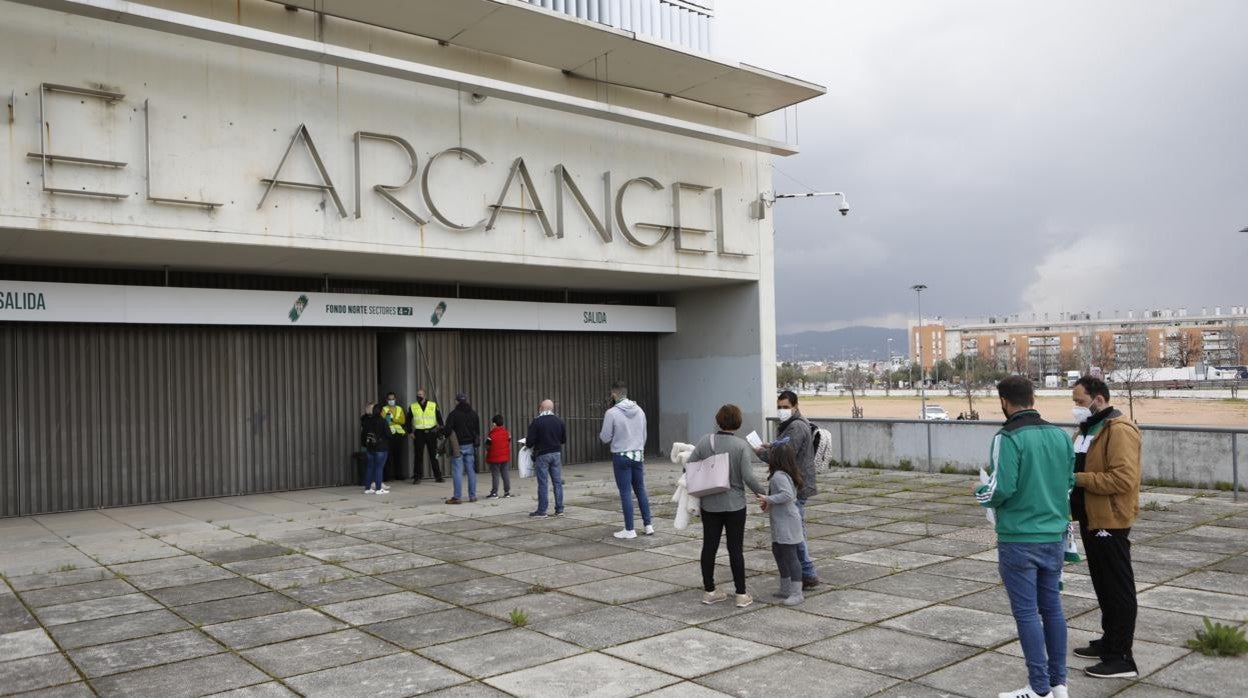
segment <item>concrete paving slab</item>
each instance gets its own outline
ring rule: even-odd
[[[958,557],[970,555],[987,550],[992,544],[947,538],[936,537],[934,538],[924,538],[897,545],[895,549]],[[923,690],[932,690],[925,687]]]
[[[70,651],[69,656],[88,678],[92,678],[216,654],[222,651],[221,647],[206,636],[193,628],[183,631],[94,646]]]
[[[250,577],[257,583],[273,589],[285,590],[323,584],[359,575],[355,572],[332,564],[322,564],[315,566],[302,567],[254,575]]]
[[[681,630],[603,650],[607,654],[684,678],[691,679],[751,661],[777,652],[777,648],[696,628]]]
[[[1133,654],[1141,677],[1146,677],[1191,652],[1188,649],[1144,641],[1136,639],[1133,644]],[[1095,660],[1087,660],[1073,656],[1073,649],[1086,645],[1090,640],[1101,638],[1101,633],[1073,628],[1068,628],[1067,659],[1069,671],[1073,673],[1082,672],[1083,669],[1096,663]],[[1000,653],[1023,658],[1021,643],[1016,640],[994,650]]]
[[[24,698],[94,698],[95,692],[90,689],[86,683],[81,681],[75,683],[65,684],[20,694]]]
[[[953,664],[981,652],[979,648],[919,636],[879,627],[867,627],[797,648],[794,651],[875,673],[903,679],[912,679]]]
[[[236,656],[229,654],[220,654],[96,679],[90,681],[99,694],[106,697],[157,696],[164,698],[188,698],[264,682],[268,677]]]
[[[70,649],[105,644],[187,629],[190,625],[173,613],[164,609],[158,610],[54,626],[49,629],[52,635],[63,648]]]
[[[293,611],[256,617],[202,627],[203,631],[231,649],[245,649],[343,629],[347,626],[311,609],[301,609]]]
[[[34,628],[10,633],[0,634],[0,662],[4,662],[51,653],[58,651],[56,645],[44,630],[40,628]]]
[[[422,567],[443,564],[439,560],[414,553],[402,552],[385,556],[345,562],[341,566],[363,574],[376,575]]]
[[[360,560],[394,554],[396,550],[385,545],[373,543],[337,547],[320,550],[309,550],[305,555],[336,564],[347,561]]]
[[[780,694],[819,695],[834,686],[836,695],[851,698],[871,695],[896,683],[896,679],[789,652],[783,652],[700,679],[700,683],[741,698],[764,698]]]
[[[334,698],[375,698],[400,697],[421,694],[468,681],[467,677],[412,654],[398,654],[323,670],[286,679],[286,683],[304,696]]]
[[[854,562],[876,565],[889,568],[893,572],[908,570],[950,560],[949,556],[924,553],[888,548],[881,548],[842,556],[838,559]]]
[[[161,605],[143,593],[129,594],[36,609],[36,614],[44,625],[49,626],[161,609]]]
[[[800,607],[803,612],[863,623],[874,623],[889,617],[896,616],[930,605],[927,601],[878,593],[859,589],[830,590],[820,595],[808,597]]]
[[[455,545],[450,547],[433,548],[426,550],[421,550],[420,553],[446,562],[461,562],[505,555],[512,554],[513,550],[491,543],[478,543],[470,541],[466,544]]]
[[[527,594],[532,586],[530,583],[504,577],[489,576],[481,578],[452,583],[427,589],[422,592],[427,595],[456,605],[465,606],[501,599],[511,598]]]
[[[765,605],[762,599],[756,600],[756,605],[745,609],[738,609],[728,601],[710,605],[700,603],[703,596],[701,589],[688,589],[676,593],[645,599],[627,604],[626,607],[661,617],[679,621],[689,625],[695,625],[735,615],[749,612]]]
[[[798,608],[777,607],[766,607],[735,615],[701,625],[704,629],[759,643],[787,649],[814,642],[859,628],[859,623],[828,618],[803,612]]]
[[[8,633],[31,629],[39,627],[39,623],[27,610],[15,594],[10,593],[6,595],[0,595],[0,633]]]
[[[310,586],[291,587],[283,589],[282,593],[306,605],[316,607],[334,603],[387,595],[402,591],[401,588],[375,578],[364,576],[358,576]]]
[[[953,606],[937,605],[884,621],[881,625],[943,640],[981,647],[993,647],[1018,636],[1013,618],[1009,616]]]
[[[1248,597],[1243,595],[1219,593],[1161,585],[1145,591],[1137,596],[1137,601],[1140,606],[1180,612],[1239,622],[1248,619]]]
[[[675,565],[639,573],[636,576],[677,585],[683,588],[695,587],[701,589],[703,585],[701,573],[700,563],[692,561],[681,561],[676,558],[672,558],[679,563]],[[717,584],[732,584],[731,572],[726,555],[714,567],[714,578]],[[758,576],[757,572],[752,571],[746,568],[747,588],[753,578]]]
[[[619,576],[617,573],[584,563],[556,563],[551,566],[506,574],[508,578],[547,588],[560,588],[595,582]]]
[[[584,562],[600,558],[618,556],[622,554],[630,554],[626,551],[622,552],[619,546],[593,541],[589,541],[563,546],[556,546],[542,551],[542,555],[569,562]]]
[[[1136,640],[1145,640],[1178,647],[1184,647],[1187,640],[1193,637],[1197,629],[1203,628],[1202,618],[1191,614],[1168,611],[1141,606],[1138,609],[1135,636]],[[1069,620],[1069,627],[1101,633],[1101,620],[1099,610],[1093,610]]]
[[[159,559],[114,565],[109,568],[116,574],[132,577],[160,572],[165,572],[192,567],[204,566],[210,564],[193,555],[184,554]]]
[[[671,593],[680,590],[678,586],[671,584],[638,577],[622,576],[563,588],[562,592],[609,604],[622,604]]]
[[[133,576],[129,577],[128,581],[140,590],[152,591],[174,587],[182,587],[206,582],[233,579],[237,579],[238,575],[231,571],[211,564]]]
[[[322,561],[300,554],[288,554],[229,563],[221,566],[237,575],[251,576],[293,569],[322,565]]]
[[[1239,575],[1248,575],[1248,555],[1238,555],[1226,558],[1211,567],[1214,570],[1232,573]]]
[[[418,590],[459,581],[484,577],[488,573],[454,564],[440,564],[436,565],[380,575],[378,578],[392,584],[408,589]]]
[[[393,619],[419,615],[433,611],[449,608],[450,604],[413,592],[404,592],[325,605],[320,608],[323,612],[354,625],[370,624]]]
[[[972,697],[994,696],[999,693],[1020,688],[1028,682],[1026,667],[1022,660],[993,652],[984,652],[956,664],[915,679],[915,683],[931,687],[951,695]]]
[[[598,653],[589,653],[556,661],[548,664],[487,679],[486,683],[519,697],[545,698],[549,696],[591,696],[595,698],[621,698],[640,695],[652,690],[675,683],[679,680],[674,677]]]
[[[516,628],[499,632],[424,648],[417,651],[422,655],[473,678],[485,678],[516,671],[582,653],[581,648],[526,629]]]
[[[275,591],[177,607],[177,613],[192,623],[203,625],[220,623],[262,615],[294,610],[303,607],[297,602]]]
[[[275,681],[268,682],[222,692],[210,694],[210,698],[284,698],[293,697],[298,695],[283,685]]]
[[[268,543],[257,543],[253,541],[249,543],[209,549],[197,552],[197,556],[215,564],[223,564],[279,556],[290,550],[282,546]]]
[[[40,589],[73,585],[81,585],[92,582],[114,578],[115,576],[108,568],[100,567],[92,567],[70,571],[12,577],[7,580],[16,592],[25,592]]]
[[[417,649],[507,629],[514,626],[508,621],[463,608],[453,608],[413,617],[402,618],[364,626],[364,630],[406,649]]]
[[[1187,574],[1170,579],[1167,584],[1171,586],[1240,595],[1248,595],[1248,585],[1243,585],[1241,576],[1227,572],[1204,570]]]
[[[670,567],[682,563],[682,561],[673,557],[644,551],[623,552],[615,555],[587,560],[584,564],[621,574],[635,574]]]
[[[528,552],[514,552],[506,554],[462,562],[463,566],[484,571],[492,574],[501,575],[539,568],[546,568],[559,564],[563,560]]]
[[[606,607],[604,604],[583,598],[552,591],[530,593],[517,597],[476,604],[471,609],[498,619],[508,620],[512,609],[519,608],[526,611],[530,625],[544,621]]]
[[[877,578],[857,585],[860,589],[933,602],[940,602],[993,588],[989,583],[931,575],[921,571],[909,571]]]
[[[730,695],[689,681],[681,681],[664,688],[643,694],[648,698],[722,698]]]
[[[595,610],[531,624],[531,629],[563,641],[572,643],[587,649],[596,650],[657,635],[686,627],[682,622],[661,618],[634,610],[616,606],[608,606]]]
[[[951,561],[936,564],[923,569],[927,573],[995,584],[1000,582],[999,572],[996,563],[967,559],[956,559]]]
[[[246,650],[241,653],[245,658],[271,675],[284,678],[398,653],[400,648],[354,629],[332,633],[297,639]]]
[[[155,590],[148,592],[151,596],[167,606],[173,607],[250,595],[267,591],[264,587],[249,580],[241,578],[234,578]]]
[[[78,674],[62,654],[57,653],[40,655],[0,663],[0,685],[5,693],[20,693],[78,681]]]
[[[1194,694],[1156,686],[1146,683],[1138,683],[1128,687],[1116,695],[1122,698],[1188,698]]]

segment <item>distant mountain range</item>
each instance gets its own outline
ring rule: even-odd
[[[860,359],[865,360],[884,360],[889,350],[888,339],[892,339],[891,350],[894,355],[903,356],[907,354],[908,330],[861,326],[855,326],[829,331],[810,331],[777,336],[777,358],[784,361]]]

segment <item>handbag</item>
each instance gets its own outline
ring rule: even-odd
[[[528,478],[534,476],[534,461],[531,449],[526,446],[519,450],[518,459],[519,478]]]
[[[725,492],[730,489],[730,461],[728,453],[716,453],[702,460],[687,463],[685,470],[688,495],[699,498]],[[712,451],[714,448],[714,434],[710,439]]]

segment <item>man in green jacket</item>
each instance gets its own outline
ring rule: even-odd
[[[1034,390],[1029,378],[1011,375],[996,386],[1006,421],[991,443],[991,479],[974,492],[979,505],[994,510],[998,540],[999,571],[1009,597],[1028,671],[1029,685],[1019,690],[1000,693],[998,698],[1066,698],[1066,624],[1061,605],[1059,585],[1070,511],[1068,497],[1074,482],[1074,455],[1071,441],[1064,431],[1044,421],[1034,407]]]

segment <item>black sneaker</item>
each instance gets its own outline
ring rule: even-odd
[[[554,513],[555,518],[556,517],[564,517],[565,515],[564,511],[560,510]]]
[[[1073,654],[1078,657],[1089,659],[1100,659],[1103,651],[1102,639],[1096,639],[1089,642],[1087,646],[1077,648],[1073,650]]]
[[[491,493],[485,496],[486,499],[499,499],[498,495],[494,493]]]
[[[548,518],[548,515],[544,512],[533,511],[529,515],[530,518]]]
[[[511,492],[507,492],[502,495],[502,498],[512,498],[515,496],[510,493]]]
[[[1131,659],[1124,657],[1105,657],[1098,663],[1084,670],[1087,675],[1096,678],[1134,678],[1138,676],[1138,670],[1135,662]]]

